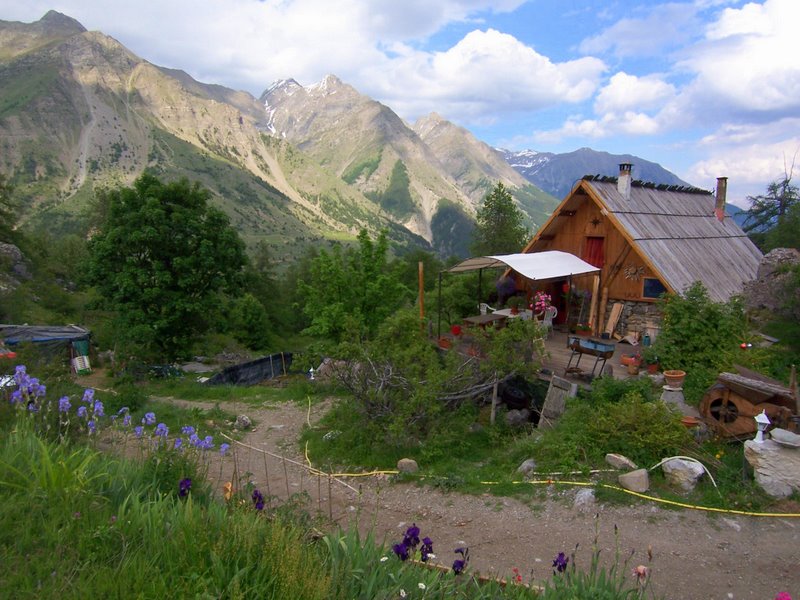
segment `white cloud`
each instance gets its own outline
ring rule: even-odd
[[[508,112],[532,111],[561,102],[574,103],[589,99],[596,89],[606,65],[596,58],[583,58],[562,63],[555,63],[509,35],[491,29],[487,31],[472,31],[450,49],[440,53],[408,52],[401,59],[385,61],[369,73],[375,95],[384,99],[403,116],[417,116],[429,112],[432,107],[451,118],[470,122]],[[408,94],[408,89],[414,89],[414,94]]]
[[[667,49],[675,48],[689,41],[698,29],[697,7],[688,3],[668,3],[652,7],[647,15],[639,17],[625,16],[611,26],[596,35],[582,41],[579,48],[583,53],[592,54],[611,52],[620,57],[646,57],[659,56]]]
[[[710,155],[708,159],[699,162],[693,167],[693,171],[699,173],[707,172],[711,169],[719,170],[727,164],[732,177],[735,172],[736,177],[748,182],[759,182],[764,186],[785,171],[784,167],[790,167],[795,156],[800,157],[800,117],[780,120],[766,125],[727,125],[704,137],[699,143],[700,147],[707,149]]]
[[[625,111],[617,113],[608,113],[596,119],[582,119],[575,117],[571,117],[558,129],[534,132],[533,139],[537,144],[555,144],[569,138],[586,138],[599,139],[617,135],[629,135],[633,136],[652,135],[659,133],[662,129],[657,119],[644,113],[632,111]]]
[[[707,157],[689,166],[686,177],[692,180],[709,180],[714,177],[726,175],[729,179],[729,199],[743,207],[746,197],[763,193],[769,183],[791,171],[795,160],[794,173],[800,172],[800,117],[784,119],[763,125],[727,125],[706,136],[700,141],[699,148]]]
[[[691,55],[682,60],[678,66],[697,74],[693,85],[687,89],[687,97],[684,101],[684,106],[709,104],[717,115],[753,119],[759,114],[768,113],[777,118],[797,114],[800,109],[800,54],[796,50],[796,28],[800,20],[800,3],[795,0],[767,0],[762,4],[748,4],[739,9],[725,9],[718,20],[707,28],[706,41],[691,49]]]
[[[623,72],[619,72],[611,77],[608,84],[601,89],[595,102],[595,111],[599,114],[629,110],[644,110],[662,107],[666,101],[674,97],[676,91],[673,85],[666,82],[658,75],[651,75],[640,77]]]

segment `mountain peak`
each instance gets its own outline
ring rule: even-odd
[[[38,25],[48,32],[58,32],[67,35],[80,34],[87,31],[85,27],[76,20],[68,16],[54,10],[50,10],[38,21]]]
[[[266,91],[261,96],[264,97],[279,91],[290,95],[303,87],[293,78],[288,79],[282,79],[274,81]]]

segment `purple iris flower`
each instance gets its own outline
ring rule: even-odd
[[[80,406],[77,411],[77,415],[82,418],[86,418],[88,414],[88,412],[86,406]]]
[[[230,445],[226,443],[222,443],[220,446],[219,451],[222,456],[226,455],[227,452],[230,446]]]
[[[185,478],[180,480],[179,485],[179,497],[186,497],[189,493],[191,486],[192,482],[190,478]]]
[[[137,438],[141,438],[142,437],[144,428],[141,425],[134,428],[134,432]]]
[[[12,392],[10,399],[11,404],[15,404],[23,402],[22,401],[22,394],[21,390],[17,389]]]
[[[459,547],[454,550],[454,553],[460,554],[462,558],[455,560],[452,567],[455,574],[459,574],[463,572],[467,565],[469,560],[469,552],[468,548]]]
[[[176,438],[174,441],[174,449],[179,450],[182,448],[183,441],[182,438]]]
[[[100,417],[104,416],[104,407],[102,402],[98,400],[94,404],[93,411],[95,416]]]
[[[93,403],[94,395],[94,389],[89,388],[85,390],[82,400],[83,403],[87,404],[91,404]]]
[[[393,545],[392,550],[400,559],[404,561],[409,558],[409,549],[407,545],[403,542]]]
[[[429,555],[433,553],[433,543],[430,537],[426,537],[422,539],[421,555],[421,559],[424,563],[428,560]]]
[[[254,503],[256,510],[263,510],[264,506],[264,500],[263,496],[259,490],[255,489],[252,494],[252,499]]]
[[[194,427],[189,425],[186,425],[182,427],[182,433],[190,436],[195,433],[195,429]]]
[[[564,552],[559,552],[557,556],[554,560],[552,564],[554,572],[562,573],[566,570],[569,559]]]
[[[131,425],[132,419],[130,414],[126,414],[123,419],[122,423],[124,427],[128,427]]]
[[[199,437],[196,433],[192,433],[189,438],[189,440],[190,444],[194,447],[198,447],[201,443],[201,441]]]
[[[64,413],[69,412],[71,405],[68,397],[65,396],[59,399],[59,412]]]
[[[156,421],[156,417],[154,413],[152,412],[147,412],[142,420],[143,425],[154,425]]]
[[[163,438],[166,438],[168,434],[168,427],[163,423],[159,423],[155,429],[154,431],[155,435],[159,436]]]
[[[95,433],[96,429],[96,424],[94,420],[90,420],[86,423],[90,433]]]
[[[420,533],[420,529],[415,523],[407,529],[404,538],[403,543],[412,548],[416,548],[420,541],[419,535]]]

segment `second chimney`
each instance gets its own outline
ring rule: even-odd
[[[714,213],[716,217],[720,222],[724,221],[727,185],[727,177],[718,177],[717,180],[716,195],[715,208]]]
[[[618,191],[626,201],[630,199],[632,172],[632,163],[621,163],[619,166],[620,170],[618,180]]]

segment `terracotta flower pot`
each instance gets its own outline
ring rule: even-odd
[[[686,372],[682,370],[665,370],[664,372],[665,382],[667,386],[675,388],[681,388],[683,385],[684,379],[686,375]]]
[[[620,363],[624,366],[636,365],[638,367],[640,364],[640,359],[637,355],[633,354],[622,354],[620,358]]]

